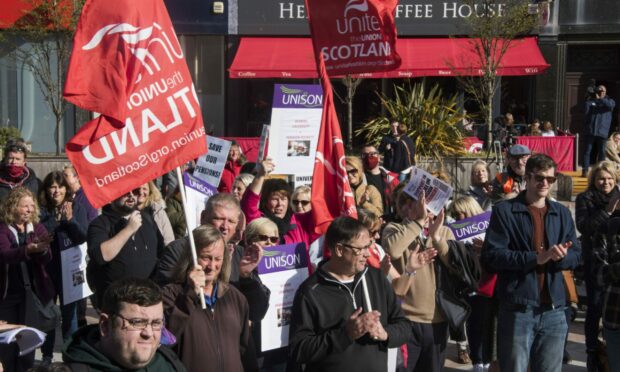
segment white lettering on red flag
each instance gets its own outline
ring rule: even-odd
[[[93,205],[99,207],[111,201],[132,189],[174,168],[207,152],[205,132],[198,100],[183,54],[164,4],[161,0],[122,0],[111,3],[100,0],[86,0],[74,39],[74,48],[71,58],[64,95],[67,100],[82,108],[101,113],[100,117],[85,124],[66,145],[67,155],[77,171],[86,194]]]
[[[396,43],[397,35],[394,18],[394,13],[398,0],[306,0],[306,4],[315,53],[322,52],[327,72],[331,76],[394,70],[400,66],[401,60],[396,50]]]
[[[333,101],[332,86],[320,57],[320,75],[324,93],[323,100],[323,109],[312,182],[312,211],[315,227],[315,233],[324,234],[332,220],[340,216],[349,216],[357,218],[357,213],[354,196],[348,181],[345,165],[345,156],[344,145],[338,120]]]

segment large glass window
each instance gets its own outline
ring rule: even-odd
[[[32,151],[36,153],[54,153],[56,149],[56,118],[45,100],[40,87],[36,81],[35,76],[29,69],[25,67],[23,62],[15,59],[11,54],[1,54],[0,59],[0,127],[12,126],[19,129],[23,138],[32,144]],[[61,133],[61,148],[64,152],[64,145],[68,139],[74,135],[75,131],[74,108],[70,104],[60,127]],[[24,44],[19,47],[27,51],[30,45]]]

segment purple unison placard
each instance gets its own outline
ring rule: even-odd
[[[258,266],[258,271],[259,275],[303,268],[308,268],[308,256],[304,243],[293,243],[290,244],[267,247],[263,248],[263,257]]]
[[[492,212],[485,212],[485,213],[448,224],[453,233],[457,241],[463,241],[479,235],[485,233],[489,225],[490,217]]]
[[[217,188],[197,178],[186,172],[183,172],[183,179],[185,187],[188,187],[198,191],[209,197],[214,195],[218,193]]]
[[[272,108],[322,108],[323,104],[323,91],[321,85],[280,84],[275,84],[274,89],[274,94]]]

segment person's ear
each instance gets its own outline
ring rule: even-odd
[[[110,334],[110,330],[112,326],[113,319],[105,313],[101,313],[100,315],[99,322],[99,330],[101,337],[104,337]]]

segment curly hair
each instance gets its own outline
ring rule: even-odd
[[[34,212],[29,222],[34,223],[39,223],[39,218],[40,210],[36,199],[31,191],[24,187],[18,187],[11,190],[2,204],[2,208],[0,210],[0,220],[8,225],[15,222],[15,212],[17,207],[19,203],[23,198],[28,197],[32,198],[35,208]]]

